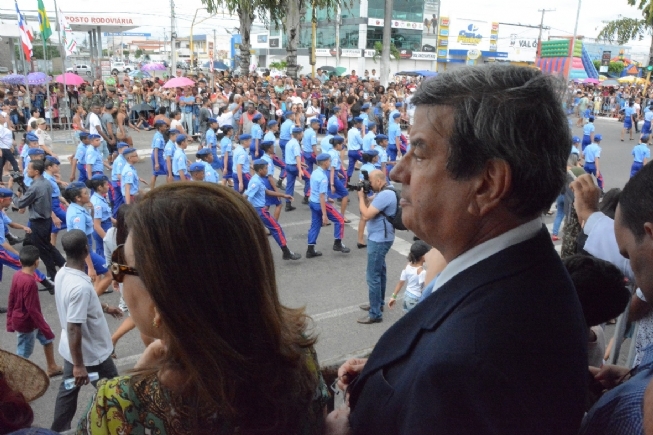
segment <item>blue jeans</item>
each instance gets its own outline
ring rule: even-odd
[[[367,245],[367,265],[366,276],[369,292],[369,302],[370,304],[369,317],[373,319],[382,318],[381,308],[384,304],[386,290],[387,274],[386,262],[385,258],[394,241],[384,242],[375,242],[368,239]]]
[[[560,226],[564,217],[564,195],[560,194],[556,200],[556,205],[557,209],[556,214],[554,220],[552,232],[553,235],[557,236],[559,232]]]
[[[192,136],[194,131],[193,128],[194,127],[193,122],[193,113],[191,112],[188,113],[184,112],[182,116],[182,122],[186,124],[187,132],[187,136]]]
[[[17,332],[17,349],[16,353],[20,356],[27,359],[32,355],[34,347],[35,341],[37,338],[42,346],[44,346],[54,341],[54,339],[46,339],[44,335],[38,330],[33,331],[28,333]]]

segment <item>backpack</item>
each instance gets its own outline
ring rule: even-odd
[[[400,205],[400,192],[391,187],[386,187],[382,190],[390,190],[394,192],[396,197],[396,213],[392,216],[388,216],[383,211],[379,212],[393,227],[395,230],[399,230],[404,231],[408,229],[405,226],[402,221],[402,209]]]

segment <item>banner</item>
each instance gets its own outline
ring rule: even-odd
[[[497,42],[497,51],[507,53],[507,59],[511,61],[520,62],[535,62],[537,53],[539,29],[533,29],[520,26],[506,25],[501,25]]]
[[[493,44],[496,51],[496,40],[492,42],[491,38],[493,31],[493,23],[488,21],[483,21],[470,19],[456,18],[451,18],[448,27],[448,46],[449,50],[462,50],[477,49],[483,51],[489,51]]]
[[[59,26],[61,31],[62,39],[62,43],[66,52],[66,55],[72,55],[76,50],[76,46],[77,44],[73,35],[72,29],[68,23],[66,18],[60,8],[58,12],[59,20]]]

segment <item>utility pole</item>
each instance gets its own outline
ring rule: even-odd
[[[574,29],[573,38],[570,44],[569,66],[567,71],[571,71],[571,63],[573,58],[576,39],[577,35],[578,25],[581,7],[581,0],[578,0],[578,5],[575,25]],[[567,79],[569,78],[569,74],[567,74]]]
[[[211,73],[211,91],[213,92],[215,89],[215,78],[214,63],[217,56],[216,30],[217,29],[213,28],[213,44],[212,56],[210,57],[211,67],[210,69]]]
[[[174,0],[170,0],[171,10],[171,41],[170,72],[171,70],[170,77],[172,78],[176,77],[176,67],[175,44],[175,40],[174,21],[175,17],[174,10]]]
[[[537,11],[542,13],[541,20],[541,22],[539,28],[538,45],[537,52],[538,56],[541,52],[541,46],[542,34],[543,30],[544,16],[546,12],[553,12],[557,10],[555,9],[543,9]]]

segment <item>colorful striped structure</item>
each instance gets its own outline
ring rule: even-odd
[[[588,57],[581,41],[577,40],[574,49],[573,57],[570,58],[571,42],[571,38],[548,41],[542,41],[540,49],[540,54],[536,61],[536,66],[545,72],[562,75],[571,79],[585,79],[589,77],[597,78],[599,76],[592,64],[586,65]]]

